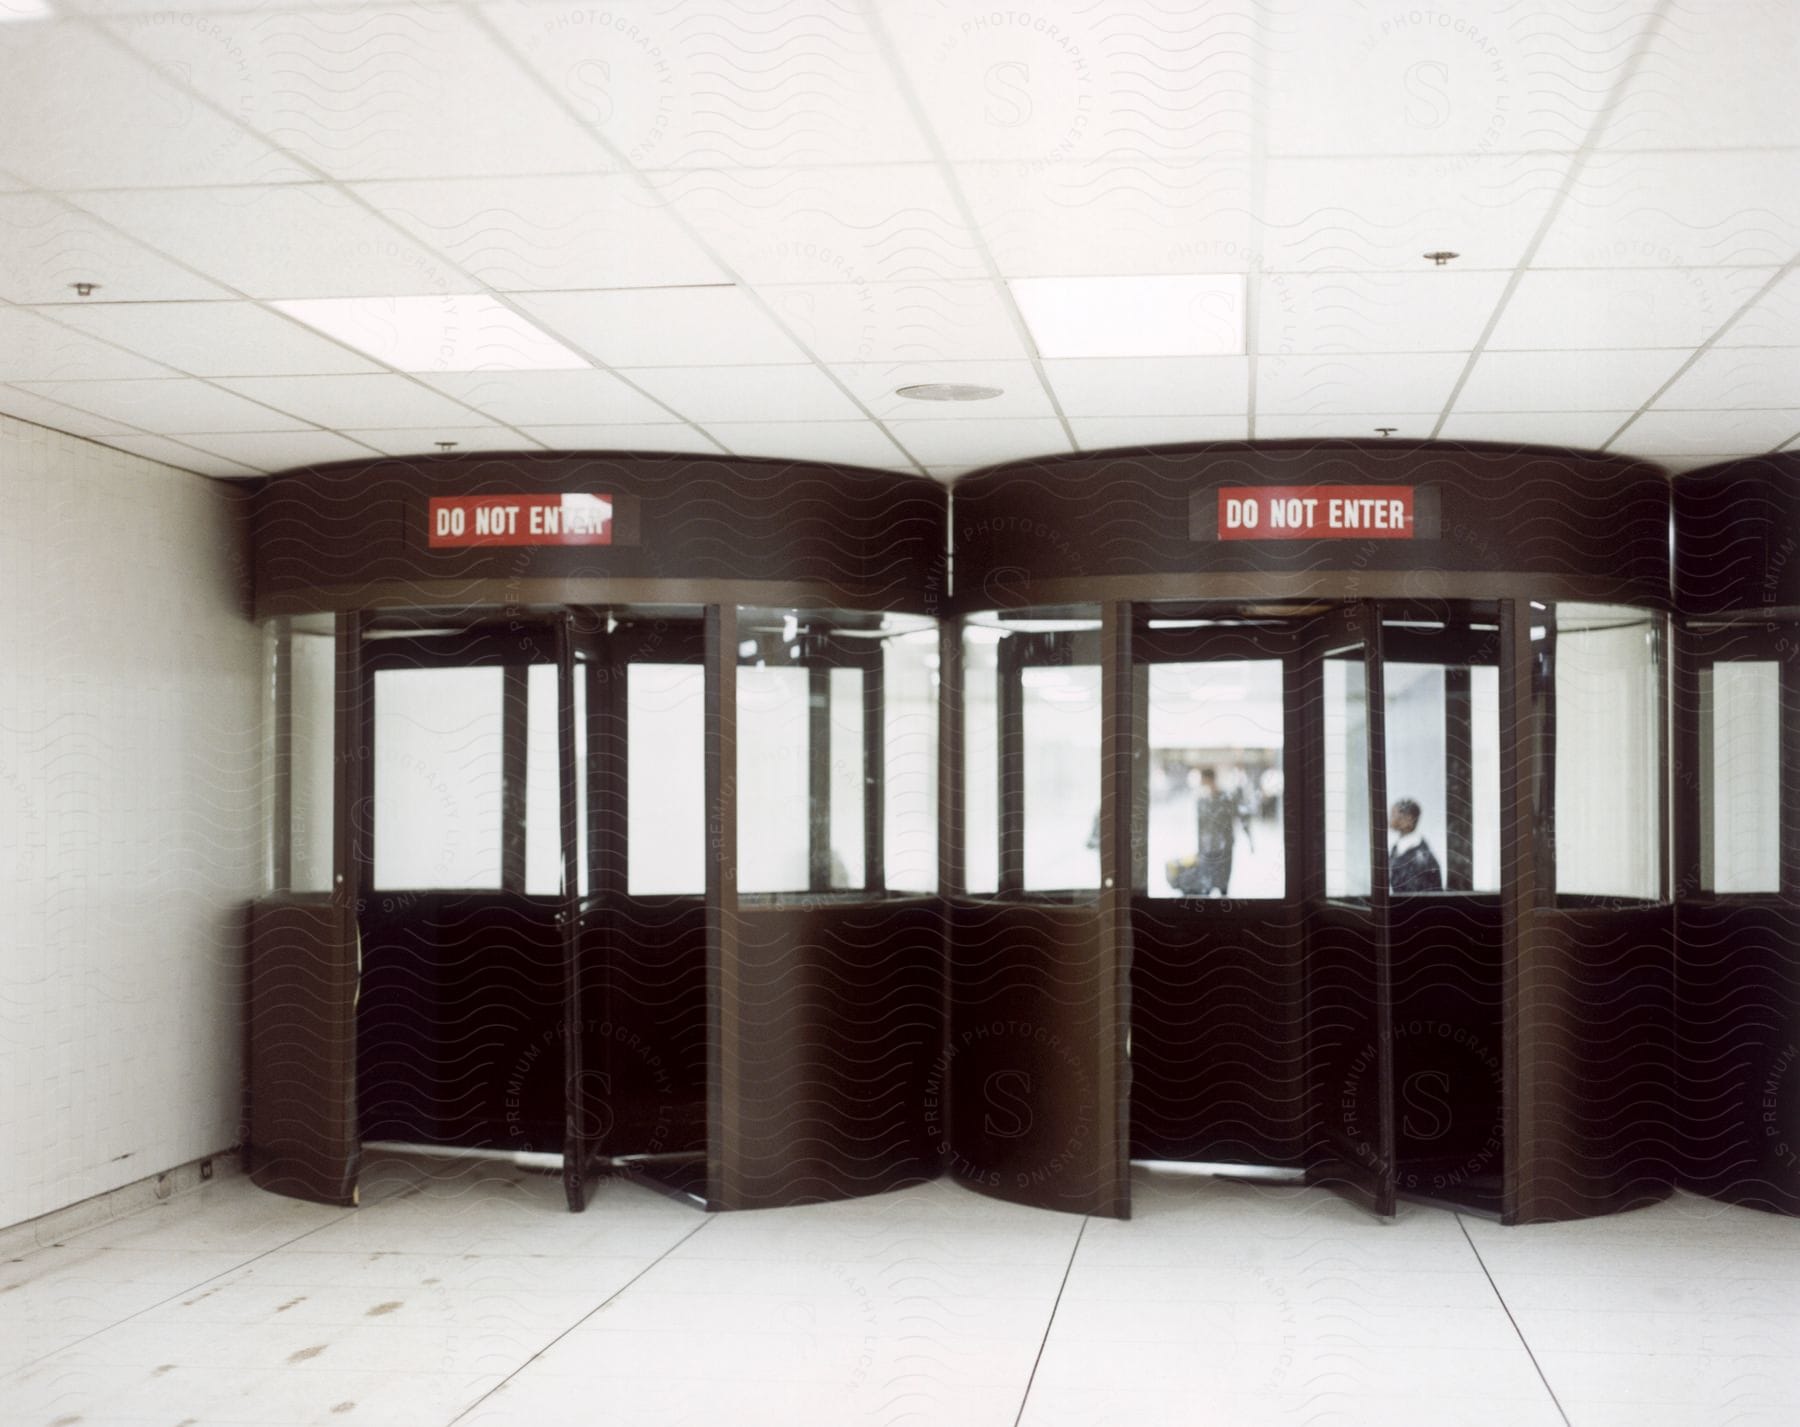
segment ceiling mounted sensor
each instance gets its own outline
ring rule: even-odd
[[[932,382],[903,386],[896,389],[896,395],[909,400],[932,402],[966,402],[990,400],[1003,395],[1003,388],[974,384],[947,382]]]
[[[1048,358],[1239,356],[1246,352],[1246,279],[1241,273],[1126,277],[1016,278],[1008,282],[1041,357]]]
[[[99,289],[100,284],[87,281],[78,281],[70,284],[71,288],[76,292],[79,297],[86,298]]]
[[[1446,250],[1438,250],[1425,253],[1422,256],[1437,266],[1444,266],[1461,255],[1457,252]]]

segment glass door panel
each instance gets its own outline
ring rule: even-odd
[[[1384,726],[1386,709],[1379,616],[1372,602],[1338,609],[1322,621],[1319,673],[1320,787],[1316,796],[1324,899],[1312,911],[1308,934],[1307,1038],[1315,1128],[1310,1176],[1384,1216],[1393,1214],[1396,1200],[1392,998]]]
[[[1140,781],[1143,835],[1147,849],[1145,885],[1151,897],[1216,897],[1276,899],[1286,896],[1284,677],[1281,660],[1220,659],[1203,662],[1152,662],[1146,667],[1146,767]]]

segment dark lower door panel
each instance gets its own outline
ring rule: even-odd
[[[364,911],[359,1070],[363,1137],[516,1152],[561,1153],[566,1107],[563,1029],[564,970],[557,900],[499,892],[396,894]]]
[[[1115,977],[1103,963],[1102,911],[1097,903],[1060,905],[993,902],[954,905],[951,1021],[941,1072],[933,1077],[934,1099],[948,1086],[948,1120],[933,1127],[934,1148],[943,1169],[977,1190],[1016,1202],[1072,1212],[1126,1217],[1130,1195],[1118,1152],[1120,1108],[1102,1060],[1119,1019]]]
[[[1237,904],[1229,911],[1204,899],[1138,899],[1132,914],[1131,1154],[1134,1158],[1298,1167],[1305,1162],[1307,1109],[1303,1031],[1304,940],[1298,910],[1279,902]]]
[[[266,1190],[330,1205],[355,1204],[360,1155],[356,1108],[356,1029],[357,951],[342,905],[322,896],[317,899],[272,899],[252,904],[247,911],[247,1038],[248,1132],[246,1149],[253,1181]]]

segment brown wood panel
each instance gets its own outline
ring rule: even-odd
[[[723,1071],[737,1086],[738,1119],[730,1139],[735,1157],[723,1176],[732,1193],[719,1208],[770,1207],[876,1193],[936,1176],[927,1118],[940,1044],[939,1018],[945,925],[934,898],[744,908],[736,918],[734,993],[719,1009],[732,1025],[733,1060]]]
[[[495,1150],[561,1153],[569,1078],[564,1045],[565,968],[558,898],[495,892],[398,892],[371,897],[362,914],[362,990],[359,1011],[359,1081],[363,1137]]]
[[[1682,475],[1672,482],[1675,544],[1674,575],[1677,605],[1684,614],[1762,613],[1777,608],[1800,609],[1800,451],[1727,463]]]
[[[933,1136],[942,1169],[977,1190],[1017,1202],[1079,1213],[1116,1214],[1126,1199],[1117,1181],[1118,1106],[1102,1076],[1099,1058],[1116,1015],[1114,969],[1106,960],[1100,903],[972,901],[951,905],[953,1003],[945,1058],[953,1133]]]
[[[1297,903],[1244,901],[1217,907],[1209,899],[1137,898],[1133,912],[1131,1141],[1133,1157],[1299,1167],[1305,1163],[1307,1125],[1303,994],[1305,941]]]
[[[1679,1029],[1676,1084],[1684,1162],[1682,1178],[1686,1187],[1733,1203],[1800,1215],[1800,907],[1772,898],[1694,901],[1680,906]]]
[[[1393,1044],[1397,1191],[1402,1195],[1455,1202],[1499,1214],[1506,1170],[1503,1116],[1505,1054],[1503,1042],[1504,998],[1503,910],[1498,895],[1459,894],[1398,896],[1392,900],[1390,937],[1393,966]]]
[[[1222,597],[1270,597],[1281,580],[1290,592],[1336,598],[1421,596],[1494,597],[1494,586],[1462,576],[1505,571],[1581,582],[1590,598],[1667,605],[1669,484],[1659,468],[1623,457],[1496,443],[1388,441],[1225,442],[1084,454],[1017,462],[973,474],[957,483],[952,527],[957,570],[979,574],[959,580],[958,608],[977,609],[1040,602],[1047,587],[1081,586],[1084,599],[1173,598],[1224,578],[1256,577],[1215,593]],[[1440,514],[1437,538],[1412,540],[1196,541],[1189,531],[1194,493],[1222,484],[1291,484],[1402,484],[1435,490]],[[1391,589],[1377,588],[1384,575],[1398,579]]]
[[[333,1205],[355,1204],[360,1150],[356,1111],[356,949],[337,901],[321,899],[270,899],[252,905],[246,911],[248,1136],[246,1147],[254,1182],[266,1190]]]
[[[1510,1222],[1549,1222],[1609,1212],[1652,1201],[1667,1194],[1673,1171],[1674,907],[1637,904],[1595,908],[1537,909],[1528,958],[1518,969],[1510,1010],[1517,1020],[1517,1064],[1512,1077],[1518,1091],[1517,1201]]]
[[[687,455],[546,452],[395,458],[336,463],[277,475],[258,484],[250,500],[257,608],[370,608],[379,605],[451,606],[602,602],[630,598],[699,603],[738,598],[717,586],[743,582],[833,589],[863,608],[936,610],[945,586],[944,530],[947,502],[943,487],[923,477],[822,463]],[[564,491],[606,493],[615,496],[617,532],[612,546],[431,550],[426,530],[431,496]],[[637,593],[607,596],[604,585],[613,580]],[[558,586],[584,582],[586,596]],[[644,590],[663,585],[660,598]]]
[[[706,1151],[707,1027],[706,915],[703,897],[620,897],[584,910],[581,943],[586,1094],[583,1101],[597,1151],[605,1157],[678,1154],[703,1157]]]

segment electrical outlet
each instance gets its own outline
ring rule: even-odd
[[[200,1162],[199,1171],[199,1177],[202,1182],[207,1182],[212,1180],[214,1176],[213,1164],[211,1159],[205,1159]]]

